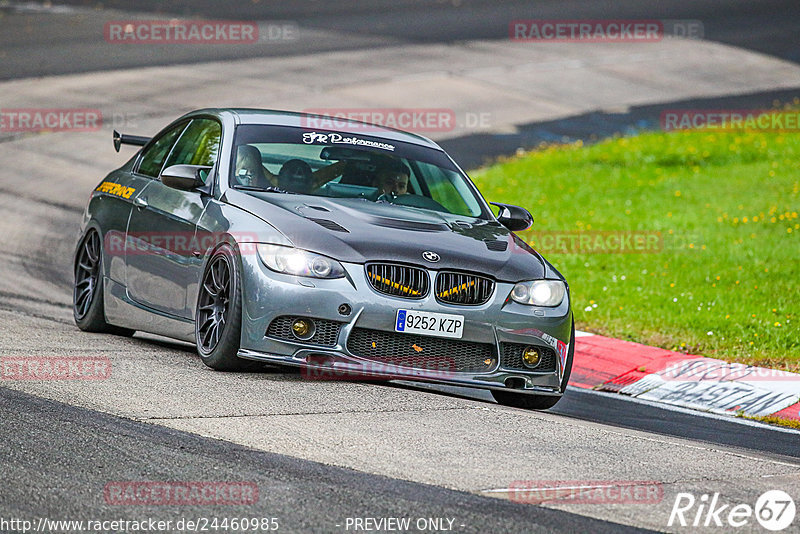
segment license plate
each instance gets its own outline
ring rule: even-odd
[[[395,331],[399,332],[433,336],[440,337],[461,338],[463,334],[464,317],[460,315],[435,313],[430,312],[400,309],[397,313],[395,327]]]

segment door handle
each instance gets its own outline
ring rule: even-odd
[[[140,209],[145,208],[149,205],[146,199],[141,197],[136,197],[133,202],[136,207]]]

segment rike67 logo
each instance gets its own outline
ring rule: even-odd
[[[745,503],[733,504],[724,502],[718,493],[702,495],[698,498],[689,493],[678,493],[668,520],[667,527],[717,527],[738,528],[752,524],[753,517],[764,529],[775,532],[781,531],[792,525],[796,514],[796,506],[792,498],[786,492],[779,490],[771,490],[762,494],[756,501],[754,506]]]

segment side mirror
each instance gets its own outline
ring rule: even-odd
[[[160,179],[164,185],[175,189],[187,191],[205,185],[205,179],[212,168],[208,166],[190,165],[172,165],[161,172]]]
[[[497,216],[497,220],[511,231],[520,231],[528,229],[533,223],[533,218],[529,211],[524,208],[518,206],[492,202],[491,204],[499,208],[499,213]]]

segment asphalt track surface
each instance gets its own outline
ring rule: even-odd
[[[574,419],[591,421],[617,427],[633,429],[681,438],[685,438],[710,445],[727,446],[764,454],[781,461],[792,461],[800,458],[799,434],[793,432],[781,432],[766,426],[723,417],[699,417],[697,413],[689,410],[676,410],[667,406],[648,403],[635,402],[615,394],[598,393],[571,386],[560,402],[548,411]],[[415,384],[404,382],[403,387],[415,388],[492,402],[489,393],[463,388]]]
[[[78,518],[233,516],[235,512],[280,517],[283,531],[343,531],[336,523],[351,516],[455,517],[464,532],[619,532],[628,529],[618,522],[664,528],[663,508],[645,511],[536,506],[480,496],[481,491],[499,484],[469,483],[470,476],[483,481],[483,471],[502,470],[502,459],[486,455],[487,448],[539,461],[538,445],[553,439],[565,480],[591,479],[614,473],[620,478],[654,478],[678,491],[711,491],[718,487],[733,497],[750,498],[767,488],[797,488],[800,478],[798,434],[679,412],[572,389],[550,414],[537,414],[496,406],[481,392],[400,384],[309,383],[293,373],[266,368],[263,372],[233,376],[207,372],[189,347],[144,336],[132,340],[80,334],[69,321],[69,256],[85,192],[100,176],[82,177],[77,193],[60,187],[30,193],[25,179],[48,180],[44,173],[15,162],[1,184],[3,246],[9,262],[2,271],[15,285],[0,292],[0,349],[5,354],[108,354],[121,376],[99,392],[58,384],[41,388],[19,383],[0,388],[0,415],[4,437],[0,451],[5,467],[0,495],[0,516]],[[302,49],[288,50],[284,44],[250,50],[186,50],[180,53],[138,49],[109,55],[96,41],[97,20],[118,20],[134,3],[104,3],[121,9],[46,15],[4,8],[0,26],[24,19],[35,31],[0,32],[0,78],[11,78],[159,64],[394,45],[398,43],[505,37],[509,18],[616,18],[679,18],[703,20],[707,37],[797,61],[797,2],[686,2],[664,7],[642,2],[587,2],[538,3],[534,12],[529,3],[464,2],[456,9],[445,3],[431,13],[427,2],[318,3],[321,11],[311,17],[291,3],[261,2],[236,17],[294,21],[336,39],[302,42]],[[109,507],[103,500],[102,487],[112,480],[248,480],[257,482],[261,497],[257,508],[151,508]],[[161,14],[227,16],[211,2],[136,2],[138,11],[149,7]],[[448,466],[440,455],[430,462],[451,474],[438,476],[414,451],[430,452],[435,438],[460,460]],[[518,470],[519,477],[558,477],[544,466]],[[50,154],[80,164],[86,156],[62,151]],[[33,288],[54,288],[46,298]],[[77,17],[69,27],[57,17]],[[468,458],[485,469],[458,462]],[[506,463],[521,466],[517,457]]]
[[[40,516],[54,520],[89,518],[96,520],[142,520],[146,518],[177,521],[181,518],[267,517],[277,518],[280,532],[346,532],[347,518],[368,516],[372,517],[451,518],[453,532],[591,532],[604,533],[645,531],[569,513],[353,471],[255,450],[225,442],[82,409],[0,388],[0,411],[5,437],[0,443],[4,463],[1,516],[23,518],[36,522]],[[207,479],[245,481],[258,484],[259,505],[160,505],[124,506],[107,504],[104,489],[107,482],[137,479],[198,481]]]
[[[480,39],[508,40],[510,22],[517,19],[598,19],[698,21],[702,24],[704,38],[800,63],[800,39],[796,39],[796,28],[800,27],[800,4],[793,0],[708,0],[692,1],[618,0],[522,1],[460,0],[456,1],[384,0],[321,2],[287,2],[272,0],[233,3],[210,0],[114,0],[106,2],[91,0],[65,0],[45,8],[35,2],[0,1],[0,80],[95,71],[264,57],[290,57],[341,50],[364,51],[423,43],[453,44]],[[769,108],[773,103],[791,101],[799,91],[774,90],[721,98],[679,100],[612,111],[598,110],[561,119],[518,124],[514,132],[472,133],[445,140],[441,145],[465,167],[474,167],[520,148],[531,149],[543,142],[593,141],[599,137],[658,127],[660,110],[672,108],[715,109]],[[291,30],[290,39],[266,38],[254,45],[118,45],[105,42],[103,31],[106,22],[142,19],[166,19],[175,17],[258,21],[262,34],[288,26]],[[353,65],[343,64],[340,69],[345,72]],[[398,70],[397,77],[411,73]]]
[[[517,19],[638,19],[695,20],[702,22],[706,39],[754,50],[800,63],[800,41],[795,37],[800,21],[800,4],[793,0],[693,0],[679,1],[643,0],[548,0],[534,2],[519,0],[494,1],[490,0],[393,0],[294,2],[267,0],[256,2],[220,2],[216,0],[113,0],[100,2],[93,0],[68,0],[53,3],[81,8],[73,13],[38,13],[35,9],[12,7],[27,2],[10,2],[9,7],[0,6],[0,27],[7,29],[0,34],[0,79],[4,79],[133,67],[271,56],[301,55],[329,50],[370,49],[409,43],[444,43],[484,39],[508,39],[510,21]],[[104,42],[102,30],[104,22],[130,19],[172,17],[176,16],[257,21],[291,22],[313,37],[287,41],[269,40],[252,45],[210,46],[206,45],[156,46],[119,46]]]

